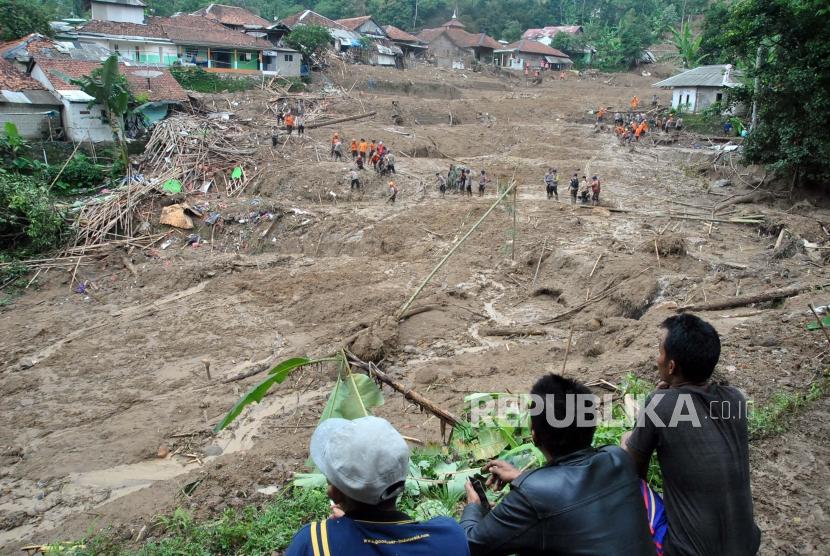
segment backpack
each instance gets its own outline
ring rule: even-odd
[[[573,189],[578,189],[579,187],[579,179],[575,177],[572,177],[570,181],[570,187]]]

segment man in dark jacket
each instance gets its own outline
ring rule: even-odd
[[[533,555],[580,556],[594,555],[613,556],[654,556],[656,551],[650,537],[644,504],[633,461],[620,447],[612,446],[595,449],[591,447],[596,425],[595,401],[589,389],[577,382],[551,373],[541,378],[530,391],[533,402],[531,428],[534,442],[549,461],[544,467],[523,473],[505,461],[492,461],[485,466],[485,471],[492,473],[491,481],[498,488],[510,483],[510,493],[488,513],[483,508],[472,486],[467,484],[467,503],[460,523],[466,531],[472,555]],[[583,409],[589,412],[589,419],[580,419]]]

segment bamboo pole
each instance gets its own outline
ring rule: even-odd
[[[517,182],[511,181],[510,185],[504,191],[493,203],[488,209],[463,237],[457,242],[425,279],[405,304],[399,310],[396,314],[396,319],[400,320],[401,316],[411,305],[420,294],[423,289],[429,282],[437,272],[466,240],[479,226],[486,218],[515,187]]]
[[[815,309],[815,308],[811,302],[809,305],[811,311],[814,315],[823,333],[829,344],[830,344],[830,334],[827,327],[821,319]]]
[[[517,195],[518,187],[514,185],[513,192],[513,228],[511,248],[511,260],[515,260],[515,247],[516,245],[518,232],[517,227]]]
[[[574,327],[571,323],[570,330],[565,355],[563,361],[561,372],[560,375],[565,376],[566,365],[571,347],[572,343],[572,339]]]
[[[533,279],[529,288],[532,289],[535,284],[536,280],[538,276],[542,260],[546,251],[546,246],[548,238],[546,237],[544,240],[542,249],[537,263],[536,268]]]

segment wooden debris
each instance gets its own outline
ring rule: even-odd
[[[815,286],[809,286],[799,285],[792,287],[774,290],[752,295],[731,298],[714,302],[695,305],[681,306],[676,309],[677,312],[696,311],[710,311],[740,307],[758,303],[777,300],[795,296],[810,290]]]
[[[540,328],[516,327],[494,327],[490,328],[483,328],[478,331],[481,336],[543,336],[548,334],[547,330]]]

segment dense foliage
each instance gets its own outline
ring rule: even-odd
[[[23,175],[0,168],[0,250],[25,250],[33,253],[47,250],[59,245],[65,231],[63,216],[55,210],[47,185],[36,177]]]
[[[183,88],[193,91],[202,93],[233,92],[242,91],[250,89],[255,85],[252,80],[245,78],[238,79],[234,78],[224,78],[217,74],[208,72],[201,68],[197,67],[173,66],[169,68],[171,73]]]
[[[5,41],[12,40],[33,33],[50,34],[49,22],[49,13],[41,8],[38,4],[19,0],[0,0],[0,11],[3,15],[0,19],[0,40]]]
[[[313,55],[318,53],[329,44],[331,37],[327,29],[321,26],[315,25],[306,25],[294,29],[286,39],[286,43],[291,47],[299,51],[303,55],[304,59],[308,59]]]
[[[764,164],[793,176],[793,184],[824,184],[830,176],[830,88],[830,6],[826,0],[741,0],[731,8],[723,37],[724,53],[745,69],[748,75],[747,86],[738,92],[739,99],[750,105],[754,101],[757,105],[758,122],[745,143],[745,157],[748,162]],[[759,46],[762,50],[760,67],[755,66]],[[755,77],[759,82],[756,90]]]

